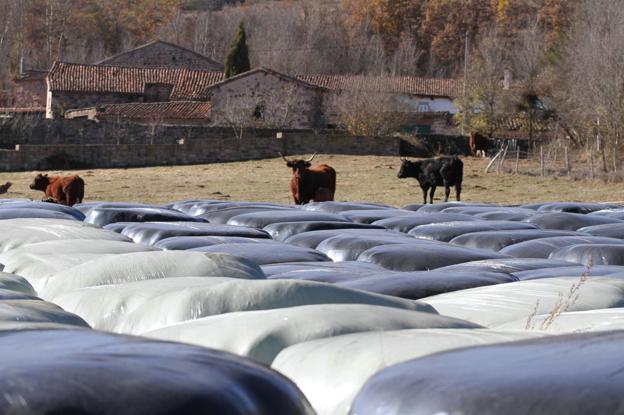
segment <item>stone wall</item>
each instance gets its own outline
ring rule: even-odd
[[[136,102],[144,102],[144,94],[114,93],[92,93],[61,91],[48,92],[48,96],[46,104],[46,113],[48,118],[62,117],[65,110],[98,106],[108,104],[114,104]]]
[[[152,126],[60,119],[55,120],[36,120],[18,125],[9,123],[0,126],[0,171],[65,169],[76,168],[104,168],[196,164],[259,159],[278,157],[280,152],[285,155],[321,153],[393,156],[431,156],[438,153],[453,154],[466,154],[468,150],[465,137],[429,136],[405,138],[393,137],[355,137],[331,130],[282,130],[258,129],[244,131],[242,139],[237,139],[232,129],[194,126]]]
[[[209,99],[212,103],[211,118],[214,125],[225,125],[232,124],[239,125],[282,126],[286,125],[292,128],[314,128],[319,127],[323,124],[320,119],[322,95],[319,89],[265,70],[258,70],[247,75],[242,75],[215,85],[208,90]]]

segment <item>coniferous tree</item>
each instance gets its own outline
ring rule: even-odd
[[[229,50],[225,62],[225,79],[250,70],[249,53],[246,41],[246,35],[243,22],[240,22],[237,33],[230,44]]]

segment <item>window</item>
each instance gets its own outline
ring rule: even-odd
[[[254,118],[259,120],[264,118],[265,106],[262,102],[255,107],[254,114]]]

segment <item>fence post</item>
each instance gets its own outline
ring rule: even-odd
[[[593,156],[593,152],[590,147],[589,155],[590,173],[590,179],[593,180],[594,178],[594,171]]]
[[[504,172],[503,167],[503,166],[506,156],[508,150],[508,146],[505,146],[502,156],[498,165],[497,172],[499,173]]]
[[[566,173],[569,178],[571,175],[571,169],[569,157],[569,150],[568,146],[565,146],[564,150]]]
[[[545,168],[544,157],[543,146],[540,145],[540,165],[541,177],[545,177]]]
[[[518,174],[519,168],[519,166],[520,150],[518,146],[516,149],[516,157],[515,170],[515,174]]]

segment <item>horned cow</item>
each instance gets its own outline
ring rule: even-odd
[[[298,205],[309,203],[311,201],[333,201],[336,187],[336,171],[330,166],[326,164],[321,164],[311,168],[311,162],[316,155],[316,153],[306,160],[302,159],[295,159],[289,160],[280,153],[280,156],[286,161],[286,165],[291,168],[293,173],[290,183],[290,187],[293,197],[294,203]]]
[[[83,179],[76,175],[70,176],[51,176],[38,174],[30,185],[30,189],[43,191],[47,199],[50,199],[54,202],[69,206],[82,202],[84,195],[84,183]]]
[[[424,203],[427,204],[427,192],[430,190],[429,198],[432,205],[435,192],[437,186],[445,186],[445,197],[444,201],[447,202],[449,198],[451,185],[455,187],[457,201],[460,201],[461,187],[463,176],[463,162],[456,156],[449,157],[441,157],[433,159],[426,159],[414,162],[401,158],[402,163],[398,174],[398,178],[403,178],[412,177],[417,179],[423,192]]]

